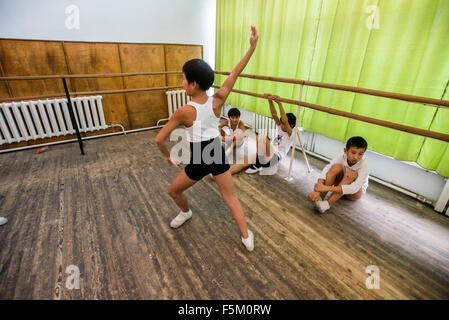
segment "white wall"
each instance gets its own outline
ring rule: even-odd
[[[204,58],[214,69],[215,45],[216,0],[140,0],[110,1],[104,0],[0,0],[0,38],[10,38],[52,40],[79,41],[156,43],[183,44],[194,44],[203,45]],[[70,5],[75,5],[79,10],[79,29],[69,29],[66,25],[66,20],[73,23],[73,11],[65,12]]]

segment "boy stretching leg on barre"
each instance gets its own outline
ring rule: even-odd
[[[366,192],[368,186],[369,172],[368,165],[362,158],[367,148],[367,143],[365,139],[361,137],[353,137],[348,140],[344,149],[344,154],[337,157],[329,164],[324,168],[314,188],[314,191],[309,194],[309,198],[315,203],[315,207],[320,213],[324,213],[334,203],[344,195],[348,200],[356,200],[361,198]],[[332,192],[328,199],[324,200],[328,192]]]

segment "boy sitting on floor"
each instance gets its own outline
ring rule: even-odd
[[[344,154],[333,159],[331,163],[324,168],[314,188],[314,191],[309,194],[309,197],[315,204],[316,209],[322,214],[331,207],[330,206],[344,195],[347,199],[352,200],[360,199],[368,187],[369,171],[367,163],[362,158],[367,148],[367,143],[365,139],[361,137],[353,137],[348,140],[344,149]],[[333,192],[328,199],[324,200],[328,192]]]
[[[235,150],[243,146],[246,140],[246,129],[243,123],[240,119],[241,114],[238,108],[231,108],[228,112],[228,116],[229,120],[223,121],[219,126],[221,137],[221,141],[223,142],[227,157]]]
[[[292,133],[296,123],[296,117],[291,113],[285,113],[282,103],[278,100],[278,96],[266,93],[264,96],[269,102],[270,111],[273,119],[277,127],[277,136],[271,141],[265,134],[259,134],[257,137],[257,153],[246,157],[243,161],[231,166],[231,174],[237,173],[247,168],[246,173],[252,174],[260,171],[264,168],[274,167],[276,169],[279,162],[284,159],[292,145],[293,139]],[[280,119],[278,116],[273,101],[276,101],[279,107],[280,115]]]

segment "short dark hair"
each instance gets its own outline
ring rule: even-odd
[[[366,150],[368,145],[366,140],[362,137],[358,136],[354,137],[352,137],[347,141],[346,146],[346,150],[349,150],[351,147],[362,148]]]
[[[240,117],[241,115],[241,114],[238,108],[231,108],[228,112],[228,117]]]
[[[210,66],[202,59],[191,59],[185,63],[182,69],[183,73],[184,73],[186,78],[189,83],[195,82],[199,85],[201,89],[205,91],[209,89],[212,85],[214,81],[214,72]]]
[[[296,123],[296,116],[292,113],[287,113],[286,115],[288,119],[288,122],[291,127],[295,127]]]

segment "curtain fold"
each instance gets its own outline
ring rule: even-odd
[[[216,70],[231,71],[249,47],[250,25],[256,25],[260,36],[258,47],[244,73],[275,76],[346,85],[448,100],[447,88],[449,77],[449,0],[217,0]],[[449,177],[449,154],[448,143],[301,107],[300,124],[308,131],[314,132],[345,142],[350,136],[361,135],[368,141],[369,149],[400,160],[416,162],[424,168]],[[449,110],[389,99],[328,89],[323,89],[305,86],[302,99],[311,103],[366,116],[439,132],[449,133]],[[299,96],[299,86],[295,85],[240,78],[234,88],[259,93],[269,92],[285,98],[298,100]],[[243,95],[231,94],[227,103],[269,116],[268,101]],[[286,105],[286,111],[296,113],[296,106]],[[216,83],[221,84],[225,77],[216,75]]]

